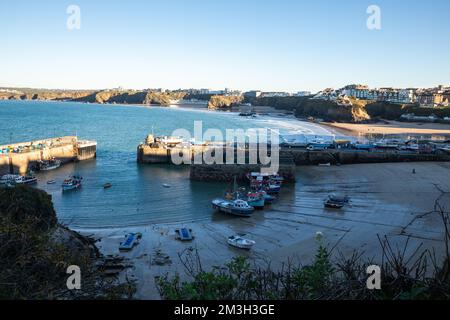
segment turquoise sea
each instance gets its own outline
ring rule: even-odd
[[[234,113],[210,111],[178,107],[155,107],[85,104],[64,102],[11,101],[0,101],[0,145],[66,135],[76,135],[83,139],[97,140],[98,144],[96,160],[70,164],[51,172],[37,174],[39,181],[38,188],[45,190],[52,195],[56,211],[61,222],[73,228],[102,228],[145,225],[151,223],[184,222],[196,220],[213,219],[210,203],[211,199],[222,195],[226,185],[219,183],[209,183],[193,182],[189,181],[189,168],[159,165],[138,165],[136,161],[136,148],[152,130],[157,135],[170,135],[174,130],[182,128],[193,132],[194,121],[202,121],[204,130],[210,128],[227,129],[270,128],[279,130],[281,134],[331,135],[327,130],[314,124],[286,118],[263,116],[255,118],[240,117]],[[59,186],[63,179],[75,173],[81,174],[85,179],[81,190],[63,195]],[[105,190],[101,186],[108,181],[114,185],[111,189]],[[54,185],[47,185],[45,182],[52,179],[58,182]],[[169,184],[172,188],[164,188],[161,184]]]

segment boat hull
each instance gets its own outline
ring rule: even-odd
[[[78,184],[70,185],[63,185],[62,187],[62,191],[65,192],[75,190],[81,188],[81,183],[76,183]]]
[[[251,200],[246,200],[246,201],[248,204],[256,209],[264,209],[265,203],[265,199],[263,198],[259,199]]]
[[[227,201],[215,200],[212,203],[212,205],[213,209],[220,212],[232,215],[242,217],[251,217],[252,214],[254,210],[253,207],[245,208],[237,208],[231,205],[231,202]]]

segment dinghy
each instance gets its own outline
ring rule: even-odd
[[[119,251],[130,251],[132,250],[134,246],[138,244],[140,239],[142,238],[142,234],[138,233],[130,233],[125,236],[125,241],[121,243],[120,242]]]
[[[182,228],[175,230],[175,231],[177,235],[177,239],[181,241],[191,241],[195,238],[194,237],[192,234],[192,229]]]
[[[249,250],[254,246],[256,242],[252,240],[246,239],[239,236],[232,236],[228,238],[228,244],[234,247],[242,249]]]

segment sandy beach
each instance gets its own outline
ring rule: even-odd
[[[387,121],[382,123],[366,124],[342,123],[320,123],[323,125],[338,130],[344,134],[349,134],[357,136],[359,135],[376,134],[415,134],[434,135],[432,134],[441,135],[450,135],[450,124],[432,123],[416,123],[392,121]]]
[[[264,211],[258,211],[249,219],[227,216],[211,211],[211,219],[182,224],[155,224],[132,228],[93,230],[79,230],[84,234],[99,238],[98,246],[103,254],[119,255],[129,259],[135,265],[121,273],[121,278],[137,279],[138,288],[136,299],[160,299],[159,294],[155,285],[155,277],[179,272],[182,277],[186,276],[178,255],[190,249],[197,249],[202,261],[203,268],[207,270],[214,266],[221,266],[235,256],[244,255],[259,264],[271,262],[274,268],[291,259],[296,262],[309,263],[314,256],[318,245],[314,235],[319,231],[324,234],[324,243],[345,254],[358,250],[363,251],[367,257],[378,257],[381,248],[376,235],[386,236],[401,247],[410,236],[409,250],[413,251],[419,243],[423,243],[425,248],[436,248],[438,256],[444,251],[442,226],[438,215],[428,215],[420,219],[414,220],[419,215],[432,210],[435,201],[441,193],[436,187],[450,192],[450,181],[448,177],[450,163],[398,163],[394,164],[365,164],[334,167],[318,167],[310,166],[297,168],[298,184],[285,186],[277,202]],[[324,209],[323,201],[330,193],[345,194],[351,197],[351,205],[341,210]],[[229,247],[226,241],[227,237],[239,233],[256,241],[256,246],[248,252]],[[119,253],[118,246],[127,232],[143,232],[142,242],[129,253]],[[192,243],[181,243],[175,239],[175,228],[190,227],[196,237]],[[440,203],[448,208],[450,204],[450,195],[446,193]],[[168,256],[166,263],[157,264],[155,257]]]

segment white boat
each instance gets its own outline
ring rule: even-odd
[[[382,139],[374,143],[374,146],[378,148],[386,148],[390,149],[390,148],[394,149],[398,149],[400,145],[403,143],[399,140],[393,139]]]
[[[232,236],[228,238],[228,244],[234,247],[236,247],[242,249],[250,250],[256,243],[255,241],[243,238],[239,236]]]
[[[8,184],[15,183],[16,180],[20,180],[20,176],[18,175],[10,174],[6,174],[8,175],[3,175],[0,179],[0,184]]]
[[[324,167],[330,167],[331,165],[331,163],[319,163],[319,165],[317,166]]]
[[[37,183],[37,178],[33,176],[29,175],[25,176],[16,175],[12,174],[7,174],[9,175],[5,175],[0,178],[0,184],[8,184],[12,185],[21,184],[33,184]]]
[[[20,178],[16,179],[15,183],[18,184],[25,184],[29,185],[38,183],[37,182],[37,178],[36,177],[31,175],[26,175],[28,176],[20,176]]]
[[[175,145],[180,144],[184,142],[184,140],[182,137],[164,136],[165,137],[160,137],[160,141],[162,144],[171,145]]]

